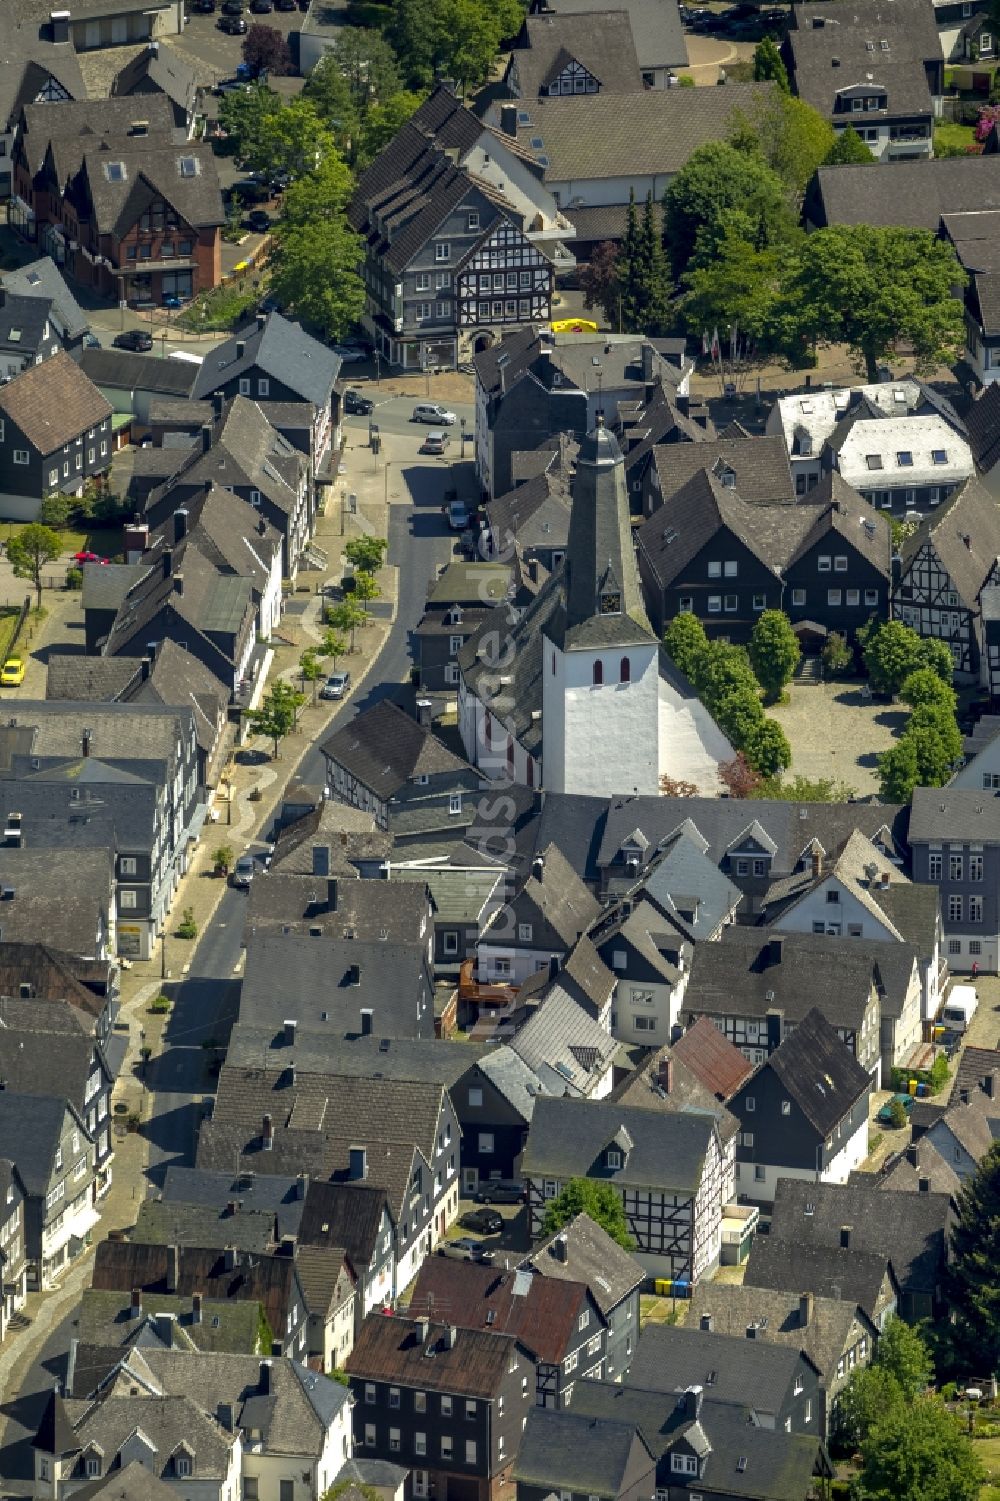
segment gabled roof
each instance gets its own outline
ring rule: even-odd
[[[89,327],[88,320],[51,256],[44,256],[28,264],[0,274],[0,284],[9,293],[28,298],[36,298],[45,303],[51,303],[55,314],[64,327],[68,337],[75,338],[83,334]]]
[[[351,1377],[394,1382],[401,1385],[488,1399],[496,1395],[505,1378],[513,1355],[522,1348],[514,1336],[483,1329],[458,1328],[454,1343],[449,1343],[448,1326],[431,1322],[426,1339],[421,1337],[421,1325],[412,1319],[368,1317],[363,1324],[344,1368]]]
[[[599,1156],[623,1125],[635,1144],[625,1156],[622,1167],[609,1176],[614,1183],[629,1186],[694,1192],[700,1183],[704,1162],[717,1123],[706,1114],[660,1113],[603,1101],[542,1097],[537,1100],[522,1163],[522,1176],[561,1178],[589,1175]]]
[[[786,1023],[797,1027],[815,1005],[832,1025],[858,1028],[869,1003],[874,971],[871,955],[853,951],[851,945],[828,938],[823,942],[813,934],[780,933],[758,928],[728,927],[717,942],[697,945],[681,1009],[681,1018],[737,1015],[763,1017],[772,1009],[782,1014]]]
[[[1000,389],[997,382],[990,381],[983,389],[978,396],[970,405],[966,415],[966,422],[970,447],[979,473],[989,473],[1000,458]],[[985,159],[1000,163],[1000,156]]]
[[[640,1264],[585,1213],[580,1213],[547,1240],[539,1243],[530,1253],[525,1262],[540,1277],[585,1283],[605,1317],[644,1281],[645,1274]]]
[[[77,1439],[66,1409],[65,1400],[55,1388],[48,1396],[39,1425],[32,1442],[34,1447],[45,1453],[59,1458],[79,1451],[81,1446]]]
[[[447,1258],[427,1257],[421,1266],[409,1303],[410,1317],[445,1318],[452,1324],[471,1329],[485,1328],[515,1336],[541,1360],[552,1365],[560,1363],[574,1343],[579,1319],[587,1306],[587,1287],[580,1281],[558,1280],[535,1275],[530,1271],[510,1271],[471,1262],[449,1265]]]
[[[568,1093],[588,1095],[606,1073],[619,1044],[601,1025],[557,984],[521,1029],[511,1038],[510,1047],[540,1079],[550,1093],[559,1093],[561,1086]]]
[[[795,490],[784,440],[781,435],[768,435],[743,439],[708,438],[696,445],[680,443],[657,444],[653,449],[653,457],[659,482],[660,501],[665,504],[701,469],[713,470],[719,462],[733,471],[735,492],[746,502],[795,503]]]
[[[324,756],[343,767],[383,800],[391,798],[400,787],[417,776],[460,776],[471,770],[468,764],[449,750],[433,732],[386,698],[364,711],[324,741],[321,746]]]
[[[818,1136],[826,1137],[850,1112],[858,1101],[869,1093],[872,1082],[867,1072],[820,1011],[814,1007],[795,1026],[757,1071],[771,1071],[797,1105]],[[752,1079],[744,1088],[753,1089],[755,1083]]]
[[[325,1183],[310,1181],[307,1186],[298,1239],[300,1245],[319,1248],[342,1247],[351,1263],[360,1273],[370,1265],[378,1249],[379,1237],[386,1206],[385,1188],[369,1183]]]
[[[895,1276],[889,1258],[879,1250],[867,1252],[854,1246],[803,1244],[793,1239],[773,1239],[769,1236],[754,1237],[745,1271],[744,1287],[766,1289],[797,1295],[807,1289],[823,1300],[839,1300],[861,1307],[870,1318],[874,1317],[886,1275],[895,1286]]]
[[[334,350],[311,336],[300,325],[272,312],[241,328],[229,339],[211,351],[199,368],[191,395],[198,401],[254,367],[299,394],[302,400],[321,408],[329,404],[333,387],[340,373],[342,361]]]
[[[862,224],[923,228],[937,234],[943,216],[958,212],[1000,209],[1000,155],[983,155],[957,158],[820,167],[809,194],[810,216],[825,225]]]
[[[701,1320],[709,1316],[713,1332],[745,1339],[751,1325],[756,1329],[755,1339],[766,1343],[801,1349],[827,1383],[836,1377],[838,1364],[856,1341],[853,1327],[858,1315],[858,1305],[846,1297],[839,1299],[810,1294],[805,1307],[802,1293],[798,1290],[780,1291],[745,1285],[719,1284],[705,1281],[696,1285],[687,1315],[692,1328],[701,1327]],[[868,1340],[873,1340],[877,1327],[870,1319],[864,1325]]]
[[[685,37],[675,6],[658,4],[656,0],[616,0],[615,9],[627,11],[640,68],[684,67],[688,63]],[[605,10],[601,0],[546,0],[546,9],[559,16],[590,17]]]
[[[554,1483],[565,1489],[610,1501],[627,1488],[630,1472],[637,1463],[641,1469],[648,1467],[648,1485],[653,1488],[655,1480],[655,1462],[641,1437],[630,1423],[590,1418],[564,1409],[560,1411],[534,1408],[529,1413],[513,1468],[513,1477],[520,1485],[538,1487],[544,1493],[552,1491]]]
[[[28,368],[0,389],[0,412],[18,428],[41,455],[47,456],[89,429],[98,426],[112,415],[112,407],[67,352],[61,350],[56,356]]]
[[[694,1386],[711,1389],[713,1399],[738,1403],[777,1415],[792,1392],[795,1378],[802,1366],[800,1350],[704,1330],[699,1328],[648,1324],[641,1334],[626,1375],[628,1386],[670,1395]]]
[[[152,135],[144,138],[107,139],[82,153],[81,189],[89,198],[99,233],[125,235],[155,199],[165,199],[176,211],[182,222],[195,229],[210,228],[226,222],[214,152],[208,146],[189,141],[177,146]],[[156,95],[144,96],[142,106],[144,113]],[[136,101],[128,101],[134,114]]]
[[[114,77],[110,92],[112,98],[130,95],[138,91],[145,93],[142,86],[148,83],[165,94],[174,103],[187,110],[193,106],[196,92],[196,74],[174,48],[153,42],[129,61]]]
[[[1000,551],[1000,505],[978,479],[973,477],[960,486],[932,513],[926,517],[903,546],[901,578],[904,582],[921,548],[930,545],[955,586],[965,607],[971,609],[975,607],[979,594]]]
[[[707,1017],[702,1017],[683,1033],[673,1045],[671,1051],[674,1058],[680,1060],[718,1100],[725,1102],[733,1096],[753,1071],[753,1066],[742,1051],[734,1046]]]
[[[642,78],[634,41],[631,20],[625,8],[605,11],[581,9],[569,15],[547,13],[527,16],[512,55],[507,74],[508,87],[512,85],[511,71],[516,69],[518,95],[525,100],[537,98],[571,61],[577,62],[599,80],[601,91],[620,93],[637,92],[642,86]]]

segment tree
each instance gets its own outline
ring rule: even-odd
[[[334,134],[320,115],[314,102],[303,95],[264,115],[249,149],[243,151],[247,166],[252,170],[271,177],[286,175],[294,180],[315,171],[326,157],[337,150]]]
[[[955,763],[962,755],[963,740],[953,710],[933,704],[925,704],[914,708],[901,739],[910,741],[914,745],[917,760],[918,784],[924,786],[942,786],[950,779]]]
[[[354,164],[359,168],[369,165],[418,109],[425,98],[424,91],[400,90],[388,96],[385,100],[370,107],[363,116],[358,143],[353,155]]]
[[[874,1364],[896,1381],[905,1400],[909,1402],[925,1392],[933,1377],[933,1366],[928,1347],[918,1331],[897,1316],[893,1316],[885,1326],[876,1348]]]
[[[629,1233],[621,1199],[610,1183],[586,1178],[571,1178],[557,1197],[547,1203],[542,1234],[553,1235],[580,1213],[585,1213],[625,1250],[633,1250],[633,1242]]]
[[[353,598],[362,604],[364,617],[367,618],[367,604],[379,598],[381,594],[381,590],[373,575],[366,572],[359,572],[354,575],[353,582]]]
[[[674,278],[679,279],[689,264],[697,243],[705,260],[711,259],[717,244],[732,227],[735,216],[745,231],[741,237],[751,244],[756,239],[762,248],[779,242],[791,232],[795,221],[783,183],[776,173],[758,156],[719,140],[698,147],[672,180],[664,196],[664,229],[666,246]]]
[[[760,786],[762,780],[759,774],[750,763],[744,753],[739,751],[732,760],[720,762],[717,771],[719,780],[733,798],[743,799],[753,797]]]
[[[670,622],[663,637],[666,651],[680,672],[686,676],[697,690],[702,681],[710,651],[710,644],[702,622],[692,613],[677,614]]]
[[[788,618],[782,611],[773,609],[762,612],[754,626],[749,647],[750,662],[768,701],[776,701],[792,677],[801,657],[799,642]]]
[[[276,76],[283,76],[293,72],[291,53],[287,40],[277,28],[252,22],[242,43],[242,56],[256,78],[264,73]]]
[[[874,1364],[855,1371],[838,1397],[836,1409],[838,1436],[845,1445],[855,1449],[861,1444],[879,1421],[903,1406],[904,1400],[901,1388],[889,1372]]]
[[[820,654],[824,670],[828,673],[835,676],[848,671],[853,666],[853,655],[847,643],[845,635],[835,632],[831,632],[824,644]]]
[[[833,778],[808,778],[800,774],[787,778],[770,778],[760,783],[759,787],[752,795],[762,798],[784,800],[798,803],[817,802],[846,803],[856,796],[857,791],[854,787]]]
[[[616,284],[614,291],[618,312],[618,326],[620,331],[635,332],[640,328],[640,299],[638,293],[639,255],[639,233],[634,188],[630,188],[625,231],[618,251],[616,265]]]
[[[897,621],[876,623],[873,629],[864,628],[858,633],[863,647],[863,659],[873,687],[881,693],[896,694],[908,676],[921,665],[921,639],[914,630]]]
[[[339,224],[344,222],[344,211],[352,193],[353,183],[350,171],[338,153],[328,154],[314,171],[292,183],[285,193],[278,233],[285,234],[296,228],[324,220]]]
[[[824,161],[823,165],[856,164],[868,163],[875,160],[873,154],[852,125],[838,133]]]
[[[364,114],[372,102],[384,102],[402,89],[402,81],[398,59],[386,37],[379,31],[363,27],[342,27],[333,54],[337,66],[348,83],[358,112]]]
[[[347,641],[344,635],[332,629],[328,629],[325,633],[317,650],[320,656],[331,658],[334,671],[336,668],[338,659],[345,654],[347,647]]]
[[[244,160],[253,159],[259,148],[260,137],[265,119],[281,110],[282,103],[279,97],[262,83],[258,83],[250,88],[232,90],[224,95],[219,106],[219,122],[233,144],[237,156]]]
[[[880,796],[884,802],[904,804],[909,803],[918,780],[918,768],[916,747],[913,741],[904,736],[891,748],[879,756],[877,764],[880,781]]]
[[[785,288],[788,279],[791,244],[759,248],[748,240],[733,226],[715,243],[710,256],[702,256],[703,239],[699,239],[698,248],[683,278],[684,294],[680,305],[687,330],[697,339],[705,330],[738,328],[742,344],[759,356],[784,352],[789,343],[786,327]]]
[[[598,308],[602,310],[606,320],[612,327],[617,328],[618,247],[614,242],[604,241],[595,246],[588,262],[580,274],[580,287],[584,294],[584,305],[587,310]]]
[[[764,778],[777,776],[791,764],[792,754],[790,745],[782,727],[774,719],[764,718],[752,728],[744,743],[744,750],[749,762]]]
[[[37,519],[43,525],[57,531],[65,529],[69,519],[71,507],[70,498],[58,491],[51,492],[42,499]]]
[[[467,87],[486,81],[503,40],[514,36],[523,21],[523,10],[519,0],[396,0],[384,33],[398,58],[407,86],[425,88],[432,85],[437,77],[450,77]]]
[[[316,648],[308,648],[301,653],[299,664],[299,673],[303,683],[309,682],[312,686],[312,704],[316,704],[316,683],[325,676],[325,670],[319,659]]]
[[[941,639],[928,637],[921,640],[920,653],[921,665],[935,673],[944,684],[951,685],[954,673],[954,662],[949,645]]]
[[[646,198],[638,238],[637,252],[638,290],[640,302],[640,330],[651,337],[662,336],[670,327],[670,279],[659,226],[654,209],[652,192]]]
[[[17,534],[11,536],[7,544],[7,555],[16,577],[32,581],[36,591],[38,608],[41,608],[42,588],[42,574],[45,567],[59,558],[62,551],[62,543],[58,532],[36,521],[27,525]]]
[[[319,117],[331,132],[339,150],[343,152],[350,150],[352,142],[356,142],[360,128],[360,111],[349,82],[339,65],[335,49],[329,49],[322,56],[306,82],[302,95],[314,106]]]
[[[932,705],[954,713],[957,702],[955,691],[949,686],[930,668],[920,667],[910,673],[901,685],[900,696],[911,708]]]
[[[247,718],[254,732],[272,738],[274,759],[278,758],[280,741],[294,729],[298,710],[305,701],[305,695],[283,680],[277,679],[260,707],[247,713]]]
[[[300,318],[313,325],[330,341],[342,339],[360,316],[364,306],[364,288],[358,269],[361,259],[361,241],[342,215],[318,217],[296,225],[279,224],[279,246],[272,263],[271,292],[283,304],[290,304]]]
[[[907,1405],[891,1408],[887,1415],[877,1421],[862,1444],[862,1467],[858,1487],[865,1501],[896,1501],[919,1497],[921,1501],[976,1501],[985,1475],[968,1437],[962,1432],[959,1423],[938,1398],[924,1396]]]
[[[947,1288],[953,1323],[955,1344],[960,1355],[993,1372],[1000,1364],[1000,1279],[996,1276],[997,1227],[1000,1222],[1000,1142],[995,1141],[979,1162],[975,1172],[965,1179],[959,1195],[959,1213],[951,1237],[951,1257],[948,1269]]]
[[[941,363],[954,364],[964,344],[963,303],[952,294],[968,280],[950,244],[926,230],[858,224],[829,226],[806,237],[799,250],[797,271],[786,290],[792,315],[798,323],[800,337],[809,342],[846,343],[869,382],[876,382],[879,364],[892,357],[898,342],[904,340],[913,347],[918,371]]]
[[[818,111],[801,99],[777,88],[758,95],[747,112],[737,111],[730,117],[729,141],[736,148],[758,159],[774,172],[789,193],[799,202],[810,180],[834,144],[833,128]]]
[[[773,81],[782,93],[788,94],[790,90],[788,75],[777,44],[773,37],[765,36],[755,49],[753,60],[753,79],[758,82]]]
[[[383,564],[388,545],[387,539],[368,535],[363,535],[353,539],[344,546],[343,553],[348,562],[358,571],[369,573],[375,573]]]
[[[326,623],[339,633],[350,632],[350,650],[354,651],[355,641],[355,629],[365,624],[366,612],[352,599],[345,599],[328,608],[326,615]]]

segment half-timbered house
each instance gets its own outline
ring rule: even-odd
[[[985,586],[997,583],[997,560],[1000,555],[1000,506],[977,478],[968,479],[932,516],[926,518],[903,549],[900,575],[894,591],[894,613],[901,622],[914,628],[922,637],[945,640],[951,651],[958,679],[968,682],[980,676],[984,654],[984,626],[981,596]]]
[[[720,1259],[722,1213],[734,1189],[734,1138],[724,1140],[717,1117],[708,1113],[662,1112],[601,1101],[541,1097],[537,1099],[520,1171],[527,1185],[530,1222],[533,1239],[541,1234],[547,1202],[557,1197],[570,1178],[587,1177],[612,1185],[621,1198],[637,1261],[653,1276],[694,1281],[713,1272]]]
[[[562,242],[575,231],[512,139],[482,124],[448,89],[441,86],[400,130],[360,178],[348,212],[365,245],[363,272],[367,302],[361,320],[382,354],[409,369],[449,368],[495,342],[508,328],[549,320],[555,269],[570,269],[575,261]]]

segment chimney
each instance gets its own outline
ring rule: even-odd
[[[152,659],[148,656],[141,658],[140,667],[140,680],[144,682],[148,681],[150,675],[152,664]]]
[[[239,1261],[238,1249],[232,1245],[227,1245],[224,1249],[224,1262],[226,1272],[232,1272],[237,1268]]]
[[[962,540],[967,550],[971,551],[971,535],[967,532],[962,534]]]
[[[840,1248],[849,1249],[851,1241],[851,1226],[842,1226],[840,1229]]]
[[[517,131],[517,104],[503,104],[500,110],[500,130],[509,137],[516,137]]]
[[[266,325],[267,319],[267,315],[259,311],[256,315],[256,322],[258,330],[263,330]]]
[[[282,1087],[294,1087],[296,1080],[296,1069],[293,1061],[284,1068],[282,1076]]]
[[[363,1181],[367,1179],[367,1148],[363,1146],[350,1146],[349,1151],[349,1180],[354,1181]]]
[[[445,1340],[446,1348],[453,1349],[457,1342],[457,1335],[458,1331],[456,1326],[451,1325],[446,1329]]]
[[[918,1191],[921,1193],[930,1193],[930,1179],[926,1176],[920,1176],[918,1180]]]
[[[148,45],[148,49],[151,56],[157,57],[159,53],[159,43],[155,40],[151,40]]]
[[[330,847],[323,845],[313,845],[312,850],[312,875],[316,877],[328,877],[330,866]]]
[[[360,1013],[361,1031],[361,1036],[371,1036],[373,1032],[373,1010],[370,1008],[363,1008]]]
[[[811,860],[812,877],[815,881],[822,875],[823,865],[823,859],[821,851],[813,849]]]
[[[285,1046],[293,1046],[296,1039],[297,1020],[293,1019],[285,1019],[283,1023],[283,1038]]]
[[[674,1061],[672,1057],[668,1056],[660,1060],[657,1071],[658,1084],[668,1096],[672,1092],[673,1082]]]
[[[532,874],[533,878],[540,882],[543,878],[545,859],[543,854],[537,854],[532,861]]]
[[[996,1098],[996,1071],[994,1070],[984,1076],[982,1083],[982,1087],[983,1091],[988,1098],[992,1099]]]
[[[259,1365],[259,1391],[261,1395],[269,1395],[271,1388],[271,1362],[268,1360],[262,1360]]]
[[[212,396],[212,402],[213,412],[216,419],[221,419],[224,413],[225,401],[225,395],[221,392],[215,392]]]
[[[213,443],[213,429],[211,423],[204,423],[201,428],[202,444],[202,453],[208,453],[212,447]]]
[[[959,1100],[961,1104],[966,1105],[970,1104],[970,1093],[968,1087],[964,1087],[959,1089]]]
[[[162,554],[162,570],[163,578],[166,579],[170,577],[172,570],[172,549],[169,547],[165,547]]]
[[[227,1201],[227,1207],[226,1211],[227,1215],[231,1217],[236,1215],[238,1211],[238,1201],[235,1199],[231,1199]]]
[[[140,1316],[142,1311],[142,1289],[137,1287],[132,1289],[130,1306],[129,1311],[129,1317],[134,1319]]]
[[[568,1263],[568,1241],[565,1234],[560,1233],[555,1238],[552,1244],[552,1249],[555,1259],[564,1264]]]
[[[266,1151],[273,1149],[273,1124],[271,1115],[268,1113],[263,1114],[262,1129],[262,1149]]]
[[[426,1318],[417,1319],[416,1327],[416,1331],[419,1342],[422,1346],[427,1341],[430,1330],[430,1321]]]
[[[705,1332],[713,1332],[713,1315],[709,1313],[701,1315],[700,1322],[700,1329]]]
[[[814,1307],[814,1300],[812,1291],[800,1294],[799,1301],[799,1326],[806,1329],[811,1323]]]
[[[329,877],[327,880],[327,908],[328,912],[336,912],[338,907],[338,882],[337,878]]]
[[[918,1148],[915,1143],[911,1143],[906,1146],[905,1153],[906,1161],[915,1168],[919,1166],[918,1159]]]
[[[768,960],[769,964],[780,965],[782,961],[783,951],[783,937],[779,936],[774,936],[769,939],[768,946]]]
[[[244,359],[246,347],[244,340],[239,340],[236,342],[235,353],[236,360]]]
[[[746,1338],[750,1340],[755,1340],[757,1336],[757,1326],[755,1323],[751,1323],[746,1326]]]
[[[691,1421],[695,1421],[700,1417],[703,1395],[703,1388],[699,1385],[689,1387],[685,1392],[684,1396],[686,1415]]]
[[[303,1201],[307,1196],[310,1178],[308,1173],[301,1172],[297,1175],[296,1186],[296,1198]]]
[[[174,575],[173,584],[173,592],[179,596],[183,596],[184,590],[184,581],[183,572],[179,571]]]
[[[91,728],[85,728],[82,733],[81,739],[82,751],[83,758],[87,758],[91,755],[93,732]]]
[[[195,1291],[192,1295],[192,1305],[191,1312],[193,1324],[198,1325],[202,1324],[203,1312],[203,1294]]]
[[[158,1338],[170,1349],[173,1345],[173,1332],[175,1320],[175,1314],[168,1312],[157,1312],[154,1317],[155,1328]]]
[[[361,980],[361,967],[358,963],[353,963],[348,966],[345,976],[345,983],[349,986],[360,986]]]
[[[167,1250],[167,1262],[166,1283],[168,1292],[175,1293],[177,1289],[179,1274],[179,1249],[177,1245],[168,1245]]]
[[[12,811],[7,814],[3,836],[4,846],[12,848],[18,848],[22,847],[23,821],[23,816],[21,812]]]
[[[419,724],[426,729],[430,729],[432,725],[432,714],[433,706],[431,700],[423,698],[416,701],[416,718]]]
[[[187,534],[189,515],[187,508],[180,507],[174,513],[174,540],[175,544],[180,543]]]
[[[71,13],[67,10],[50,11],[50,19],[52,38],[53,43],[62,44],[68,43],[70,39],[69,32]]]

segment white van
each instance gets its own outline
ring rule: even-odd
[[[953,985],[941,1014],[941,1022],[952,1031],[963,1032],[967,1029],[978,1007],[979,999],[976,989],[971,985]]]

